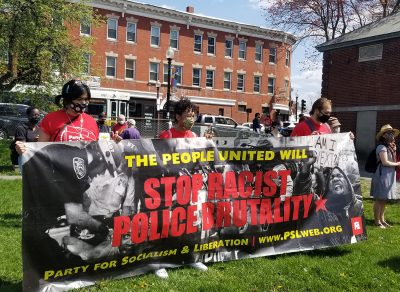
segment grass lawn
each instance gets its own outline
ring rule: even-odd
[[[387,209],[387,215],[388,221],[394,224],[393,228],[383,230],[372,226],[372,200],[365,199],[364,206],[367,223],[367,230],[368,240],[357,244],[315,251],[211,264],[207,273],[188,268],[184,268],[169,270],[169,280],[161,280],[150,274],[119,280],[107,280],[89,288],[81,289],[81,291],[123,291],[145,290],[152,291],[400,291],[400,204],[390,204]],[[0,256],[2,264],[0,266],[0,291],[20,291],[22,287],[21,226],[21,180],[0,180],[1,197],[0,212]],[[369,194],[369,181],[363,181],[363,195]]]

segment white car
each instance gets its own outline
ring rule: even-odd
[[[251,122],[245,122],[247,123],[243,123],[242,126],[249,128],[252,130],[253,129],[252,125],[253,127],[253,123]],[[261,125],[261,133],[264,133],[265,132],[265,128],[264,125]]]

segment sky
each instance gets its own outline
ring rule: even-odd
[[[213,17],[221,19],[235,21],[247,24],[270,28],[266,20],[265,13],[260,6],[260,0],[176,0],[172,1],[162,0],[139,0],[138,2],[145,3],[181,11],[186,11],[186,6],[193,6],[195,14]],[[294,50],[292,58],[291,76],[292,90],[292,100],[297,95],[300,101],[302,99],[306,100],[308,109],[312,102],[320,96],[321,88],[322,68],[322,64],[315,65],[313,70],[305,69],[303,64],[308,62],[305,58],[305,47],[299,44]]]

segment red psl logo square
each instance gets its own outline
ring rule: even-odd
[[[355,218],[351,218],[351,222],[353,235],[358,235],[363,234],[362,218],[360,217],[353,217]]]

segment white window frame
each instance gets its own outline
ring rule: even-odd
[[[117,57],[113,56],[106,56],[106,77],[111,78],[116,78],[117,68]],[[113,68],[114,72],[114,74],[113,75],[109,75],[108,72],[108,68]],[[114,65],[113,63],[114,67],[110,66],[109,62],[110,60],[114,60]]]
[[[246,60],[246,56],[247,44],[245,41],[239,41],[238,55],[238,59],[242,60]],[[241,45],[245,47],[243,48],[241,48]],[[242,54],[243,56],[240,55]]]
[[[268,77],[268,95],[274,95],[275,93],[275,84],[276,78],[274,77]],[[269,81],[272,81],[272,84],[270,84],[271,82]]]
[[[233,40],[228,39],[226,40],[225,41],[225,57],[230,58],[232,58],[233,54]],[[230,48],[228,48],[227,43],[230,43]]]
[[[285,62],[285,66],[290,67],[290,50],[287,49],[286,52]]]
[[[200,87],[201,85],[201,68],[193,68],[192,73],[192,86],[196,87]],[[196,85],[195,78],[198,79],[198,85],[197,83]],[[195,72],[198,72],[198,76],[195,76]]]
[[[277,51],[276,48],[269,48],[269,63],[274,64],[276,64],[277,55]],[[273,58],[272,62],[271,59],[271,58]],[[273,55],[272,53],[273,51]]]
[[[153,82],[157,82],[159,79],[159,63],[154,62],[150,62],[149,65],[149,81]],[[152,71],[152,65],[155,65],[156,71]],[[152,74],[156,74],[156,75],[154,79],[151,78]]]
[[[245,74],[239,73],[237,75],[237,91],[239,91],[244,92],[245,90]],[[241,87],[240,85],[241,82]]]
[[[126,27],[126,41],[130,43],[136,43],[137,33],[137,24],[134,22],[129,22],[128,20]],[[129,33],[128,29],[130,25],[133,25],[134,26],[134,30],[133,32],[134,36],[134,40],[128,40],[128,31]]]
[[[110,40],[115,40],[113,41],[117,40],[118,34],[118,19],[114,18],[108,18],[107,23],[107,39]],[[115,34],[115,39],[114,37],[110,37],[110,30],[113,30],[114,30],[113,28],[110,29],[110,22],[115,22]]]
[[[155,47],[160,47],[160,43],[161,29],[159,26],[155,26],[153,25],[151,26],[150,37],[150,46]],[[153,43],[153,39],[158,41],[155,43]],[[158,33],[157,34],[153,34],[157,31],[158,29]]]
[[[80,26],[80,35],[83,36],[90,36],[92,32],[91,28],[91,24],[90,23],[87,25],[86,25],[83,23],[81,23]],[[88,33],[82,31],[84,30],[82,29],[83,27],[87,27],[89,31]]]
[[[216,37],[208,36],[207,43],[207,54],[211,55],[215,55],[216,53]],[[214,41],[213,42],[213,44],[210,44],[210,40]],[[212,48],[212,52],[210,52],[210,48]]]
[[[257,75],[255,75],[253,79],[254,81],[253,87],[253,91],[256,93],[260,93],[261,85],[261,76]],[[255,88],[258,87],[258,90]],[[255,81],[258,80],[258,82]]]
[[[132,80],[136,79],[135,78],[135,73],[136,61],[133,59],[125,59],[125,79]],[[132,71],[132,77],[129,77],[127,76],[127,72],[128,70]],[[132,68],[128,68],[128,62],[132,62]]]
[[[202,53],[202,46],[203,36],[200,34],[194,34],[194,52],[197,53]],[[196,43],[196,37],[196,36],[200,37],[200,46],[200,50],[196,50],[196,44],[198,45],[199,43]]]
[[[258,62],[262,62],[263,60],[263,45],[261,44],[256,44],[255,49],[255,61]]]
[[[177,50],[179,49],[179,30],[175,29],[171,29],[170,32],[170,47]],[[176,34],[176,39],[173,39],[173,32],[177,33]],[[172,42],[174,41],[176,42],[176,46],[174,46]]]
[[[231,83],[232,77],[232,72],[229,72],[225,71],[224,74],[224,90],[231,90],[231,85],[232,81]],[[229,86],[227,87],[226,88],[226,84],[228,81]],[[225,77],[229,77],[228,79]]]
[[[206,88],[214,88],[214,81],[215,71],[213,70],[206,70]],[[211,79],[211,86],[208,85],[210,84],[208,84]],[[211,73],[211,78],[209,78],[209,73]]]

